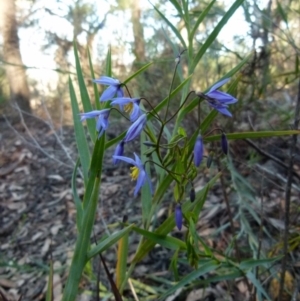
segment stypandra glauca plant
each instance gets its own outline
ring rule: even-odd
[[[256,277],[255,269],[258,265],[267,267],[274,262],[274,258],[266,258],[246,260],[216,254],[204,241],[196,230],[196,225],[210,188],[219,180],[222,171],[218,172],[208,181],[203,189],[195,191],[193,182],[206,166],[210,166],[212,158],[205,156],[205,145],[210,142],[219,141],[219,147],[214,155],[225,164],[229,154],[229,140],[298,134],[297,130],[283,131],[247,132],[226,133],[220,128],[214,128],[213,123],[216,118],[231,118],[231,109],[241,96],[234,95],[242,75],[241,71],[250,56],[246,57],[234,68],[230,70],[204,91],[194,91],[191,87],[191,80],[201,81],[193,77],[193,72],[207,50],[216,38],[219,32],[243,1],[239,0],[235,1],[200,48],[196,50],[194,40],[197,29],[216,1],[212,1],[195,22],[190,20],[188,1],[182,1],[182,5],[173,0],[172,3],[185,24],[188,34],[188,42],[183,38],[178,30],[155,8],[170,27],[184,50],[174,56],[173,78],[169,85],[169,91],[154,108],[151,96],[143,95],[134,95],[130,87],[131,81],[141,75],[152,63],[146,64],[123,82],[112,75],[111,51],[107,51],[106,69],[99,78],[95,77],[90,57],[90,69],[94,84],[95,100],[91,101],[86,87],[75,43],[74,43],[77,77],[80,93],[80,101],[78,100],[71,78],[69,82],[70,94],[79,159],[72,178],[72,187],[77,213],[76,219],[78,235],[66,285],[64,289],[63,301],[72,301],[76,299],[79,285],[86,264],[96,256],[102,254],[114,245],[118,247],[115,281],[121,295],[126,287],[135,267],[157,244],[174,251],[170,267],[173,271],[175,283],[163,291],[155,289],[151,298],[155,300],[163,300],[178,289],[211,272],[215,273],[220,281],[244,276],[249,286],[254,285],[259,296],[269,299],[268,295]],[[111,164],[119,165],[121,161],[128,163],[129,175],[133,181],[134,189],[133,195],[141,204],[141,221],[134,223],[129,216],[127,221],[120,224],[121,230],[102,238],[95,244],[93,238],[93,227],[101,189],[101,176],[104,154],[108,148],[114,148]],[[111,111],[118,111],[121,117],[127,120],[128,128],[114,139],[107,141],[106,132],[109,127]],[[150,224],[169,189],[173,189],[173,197],[169,200],[173,207],[173,213],[163,222],[157,226]],[[140,241],[133,258],[127,268],[128,240],[133,231],[140,235]],[[188,135],[182,124],[194,111],[198,112],[198,122],[192,135]],[[75,180],[80,168],[84,180],[85,192],[82,200],[78,197]],[[186,258],[186,263],[192,267],[193,271],[181,276],[177,268],[178,256]],[[139,139],[141,148],[134,153],[128,153],[128,145]],[[181,240],[171,235],[175,228],[182,232],[184,227],[185,239]],[[182,72],[181,63],[183,55],[187,61],[187,75]],[[89,139],[93,144],[93,150],[89,149]],[[103,94],[98,92],[99,87],[104,88]],[[175,78],[179,79],[180,83],[175,85]],[[84,112],[79,110],[81,102]],[[84,129],[86,122],[88,135]],[[208,114],[203,118],[203,111]]]

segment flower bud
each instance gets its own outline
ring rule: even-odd
[[[150,141],[144,141],[143,144],[150,147],[155,147],[156,145],[156,144]]]
[[[228,154],[228,143],[227,138],[224,132],[223,131],[221,138],[221,145],[223,153],[226,155]]]
[[[122,140],[117,146],[114,153],[114,156],[123,156],[124,150],[124,141]],[[119,161],[117,158],[116,160],[113,156],[113,164],[116,165]]]
[[[199,167],[203,158],[204,148],[203,141],[201,135],[199,135],[196,140],[196,142],[194,148],[194,163],[196,167]]]
[[[179,230],[183,229],[182,228],[183,221],[183,217],[182,213],[181,206],[180,204],[177,204],[175,210],[175,222],[178,229]]]
[[[195,198],[196,196],[194,187],[192,187],[190,191],[190,201],[193,202],[195,201]]]

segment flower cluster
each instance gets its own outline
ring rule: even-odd
[[[113,164],[118,164],[119,161],[123,161],[132,165],[131,170],[131,179],[137,182],[134,191],[134,196],[136,196],[144,184],[148,183],[152,194],[153,192],[151,182],[145,170],[144,165],[138,155],[134,152],[134,159],[124,156],[125,145],[138,137],[143,130],[147,122],[147,113],[143,112],[140,107],[141,98],[133,98],[125,96],[123,88],[125,85],[118,80],[107,76],[103,76],[93,81],[98,84],[107,85],[108,87],[101,96],[99,102],[109,102],[109,107],[102,110],[96,110],[80,114],[81,121],[91,118],[97,118],[96,129],[98,136],[98,140],[102,136],[109,126],[109,118],[111,110],[116,106],[119,107],[119,111],[123,116],[123,113],[128,114],[131,124],[124,137],[119,143],[114,151],[113,160]],[[207,101],[208,105],[222,114],[231,117],[232,115],[228,109],[228,105],[237,102],[237,99],[228,94],[217,89],[229,81],[229,79],[224,79],[213,85],[207,93],[196,92],[197,96]],[[196,168],[200,166],[204,156],[204,142],[202,137],[199,133],[195,141],[193,155],[194,165]],[[184,217],[181,206],[181,195],[176,204],[174,215],[177,228],[181,230]],[[227,155],[228,151],[228,142],[225,134],[222,130],[221,141],[221,146],[223,153]],[[163,131],[162,129],[159,135],[157,144],[158,148],[152,142],[146,141],[145,144],[151,147],[158,152],[161,135]],[[190,194],[190,199],[193,203],[196,197],[195,191],[193,185]],[[165,168],[163,160],[160,159],[163,168]]]
[[[118,105],[121,111],[129,114],[132,124],[128,129],[124,138],[116,147],[113,157],[113,163],[116,164],[121,160],[133,165],[131,175],[132,179],[137,181],[137,183],[134,192],[134,196],[136,196],[138,192],[147,180],[152,192],[151,182],[146,173],[143,165],[139,157],[134,152],[135,160],[124,156],[124,145],[139,136],[147,121],[147,115],[142,112],[139,106],[140,102],[140,98],[136,98],[124,97],[124,92],[122,88],[122,83],[118,80],[107,76],[103,76],[98,79],[94,80],[95,83],[109,86],[100,97],[99,102],[111,101],[110,106]],[[108,120],[111,109],[110,107],[109,109],[97,110],[85,113],[81,113],[81,122],[89,118],[97,118],[96,130],[98,131],[98,140],[107,129],[109,125],[109,120]]]

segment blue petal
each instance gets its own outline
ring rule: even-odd
[[[114,154],[113,159],[120,160],[124,161],[130,164],[135,166],[137,165],[135,161],[132,159],[128,157],[122,156],[115,156]]]
[[[134,192],[134,196],[137,196],[137,194],[143,185],[144,185],[146,177],[146,173],[144,169],[139,169],[139,177],[138,175],[136,186]]]
[[[220,108],[216,108],[216,110],[220,112],[220,113],[229,117],[232,117],[232,115],[228,109],[224,107]]]
[[[213,91],[206,94],[206,95],[212,98],[216,99],[221,102],[223,102],[227,104],[232,104],[237,102],[237,99],[230,95],[230,94],[220,91]]]
[[[117,88],[116,86],[111,86],[107,88],[103,93],[100,98],[100,101],[105,101],[110,100],[115,96]]]
[[[119,160],[114,158],[114,156],[123,156],[124,150],[124,143],[122,140],[117,146],[114,153],[113,160],[113,164],[115,165],[117,164]]]
[[[139,116],[141,111],[138,105],[136,104],[138,103],[134,103],[133,110],[130,116],[130,119],[133,123]]]
[[[217,89],[226,83],[231,79],[229,78],[225,78],[227,79],[224,79],[218,82],[211,87],[208,93]]]
[[[124,140],[126,143],[132,140],[138,136],[143,129],[147,121],[147,117],[146,114],[143,114],[132,124],[128,130],[124,139]]]
[[[143,167],[144,169],[143,164],[139,157],[136,153],[134,153],[135,159],[135,164],[139,169],[143,169]]]
[[[98,79],[93,80],[95,83],[100,84],[107,85],[111,86],[109,85],[113,85],[115,86],[120,84],[120,81],[116,79],[110,77],[104,76],[102,76]]]
[[[133,99],[128,97],[122,97],[118,98],[114,98],[112,102],[110,103],[113,105],[125,105],[131,102],[133,102]]]
[[[107,115],[107,117],[108,117],[110,110],[111,109],[105,109],[101,110],[94,110],[89,112],[83,113],[78,114],[81,116],[81,121],[83,121],[88,118],[94,118],[99,116],[103,114],[103,115]]]
[[[118,97],[123,97],[124,96],[124,92],[122,88],[120,87],[118,87],[116,93]]]

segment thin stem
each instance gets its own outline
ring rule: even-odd
[[[154,112],[155,114],[155,115],[150,112],[148,113],[151,113],[152,116],[155,116],[156,114],[156,117],[154,117],[162,123],[162,121],[159,115],[156,111],[155,109],[151,104],[146,98],[140,98],[140,100],[145,100]]]
[[[169,123],[179,112],[186,102],[191,94],[195,92],[196,91],[190,91],[185,99],[178,109],[173,115],[174,116],[170,117],[166,122],[165,120],[165,124]]]
[[[125,86],[127,92],[130,98],[132,98],[128,88],[126,84],[123,84],[123,86]]]
[[[164,120],[166,120],[169,108],[170,102],[170,97],[172,90],[172,89],[174,82],[177,69],[178,66],[180,62],[180,58],[176,63],[175,68],[172,79],[168,95],[167,107],[166,110]]]
[[[283,256],[281,265],[281,269],[280,288],[279,293],[278,300],[282,300],[284,289],[285,279],[285,275],[287,263],[288,247],[289,227],[290,219],[289,221],[290,209],[290,205],[291,189],[293,177],[293,167],[297,141],[297,135],[292,135],[292,144],[290,150],[290,159],[288,173],[286,188],[285,195],[285,205],[284,226],[285,226],[283,234]],[[298,94],[295,112],[294,125],[294,129],[298,129],[299,124],[300,104],[300,79],[298,85]]]

